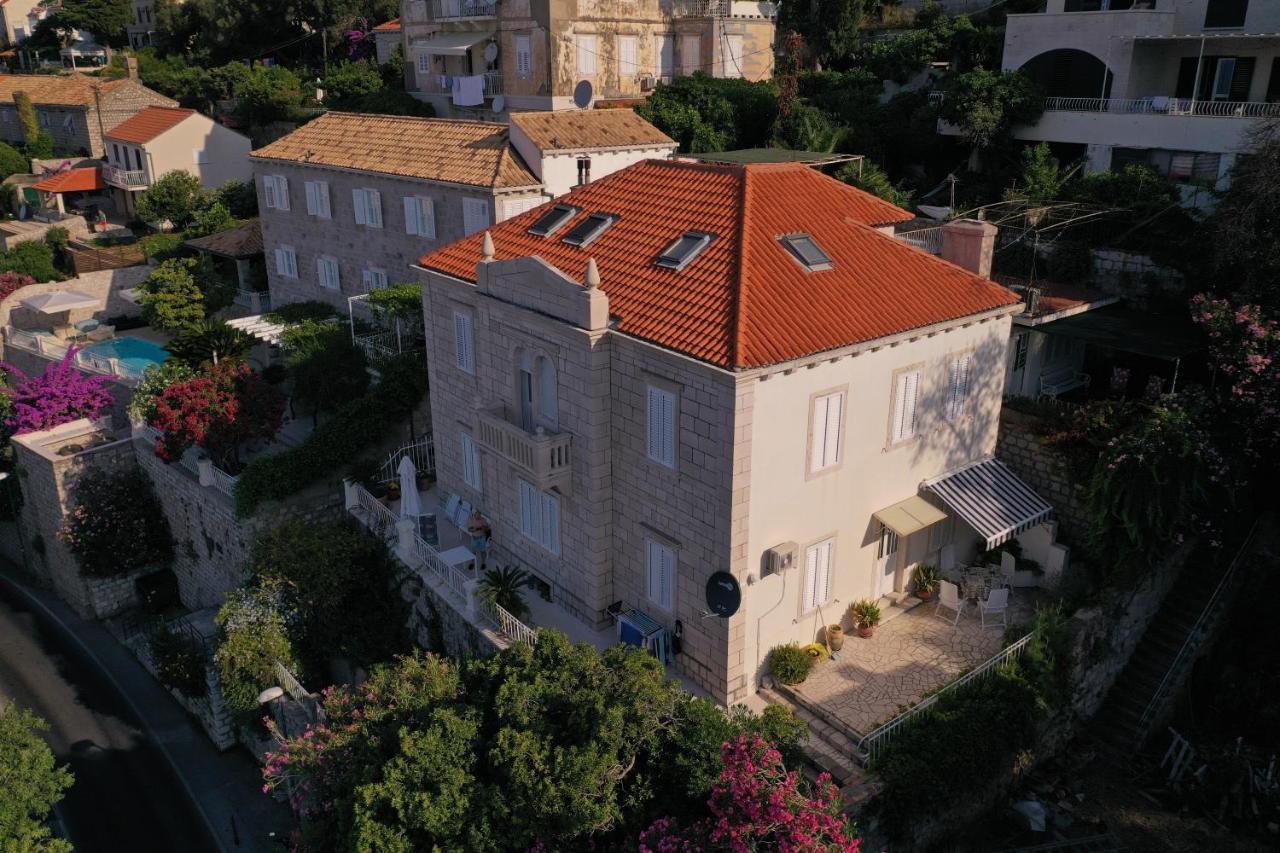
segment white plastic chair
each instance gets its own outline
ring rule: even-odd
[[[1003,627],[1007,625],[1006,616],[1008,606],[1009,592],[1008,588],[1000,588],[992,591],[985,601],[979,601],[977,605],[980,617],[981,627],[986,628],[986,618],[991,615],[993,620],[993,626]],[[998,623],[994,622],[996,616],[1000,617]]]
[[[958,587],[952,582],[943,580],[940,585],[940,595],[938,603],[935,609],[935,616],[945,621],[949,621],[953,626],[957,625],[966,605],[965,601],[960,596]],[[954,611],[954,618],[945,617],[939,612],[944,608]]]
[[[1016,569],[1016,560],[1012,554],[1005,552],[1001,554],[1000,575],[1003,584],[1008,587],[1013,587]]]

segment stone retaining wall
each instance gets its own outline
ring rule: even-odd
[[[1054,508],[1059,527],[1059,539],[1074,543],[1081,541],[1089,526],[1083,486],[1071,479],[1060,456],[1044,443],[1044,439],[1033,430],[1040,420],[1036,417],[1004,408],[1001,413],[996,456],[1029,486],[1047,500]]]

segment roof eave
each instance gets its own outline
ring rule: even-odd
[[[317,161],[307,161],[285,158],[264,156],[251,152],[249,156],[249,160],[267,163],[278,163],[297,166],[325,168],[352,174],[378,175],[412,181],[426,182],[451,187],[474,189],[486,189],[494,191],[509,192],[525,190],[540,190],[544,187],[541,182],[525,185],[510,185],[467,183],[375,170],[336,165]]]

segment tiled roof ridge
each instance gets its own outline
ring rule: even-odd
[[[473,119],[464,119],[434,116],[409,116],[393,114],[367,113],[338,110],[331,110],[316,119],[317,121],[331,117],[349,117],[363,119],[375,119],[408,123],[441,123],[451,125],[465,125],[489,128],[506,133],[508,129],[506,124],[496,122]]]
[[[730,347],[729,360],[731,364],[740,364],[744,345],[744,331],[749,300],[745,298],[745,288],[741,286],[743,279],[743,272],[747,265],[746,256],[751,241],[744,238],[747,233],[750,188],[749,172],[740,169],[738,193],[739,197],[737,229],[734,237],[738,244],[733,248],[734,264],[734,279],[739,285],[731,289],[731,296],[734,303],[731,313]]]

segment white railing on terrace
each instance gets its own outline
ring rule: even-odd
[[[367,526],[371,529],[385,537],[394,534],[398,519],[394,512],[361,486],[357,486],[358,507],[365,512]]]
[[[4,334],[6,342],[12,346],[41,355],[51,360],[59,361],[66,357],[70,344],[65,343],[49,335],[41,335],[11,327],[6,327]],[[118,359],[101,356],[80,348],[75,355],[75,365],[86,372],[110,376],[129,385],[135,383],[138,378],[124,371]]]
[[[210,471],[211,483],[212,487],[220,491],[230,497],[234,497],[234,491],[238,478],[227,473],[216,466],[210,465]]]
[[[497,10],[497,0],[430,0],[428,7],[433,20],[446,20],[450,19],[492,17],[496,16]]]
[[[503,74],[501,71],[486,71],[484,74],[483,96],[490,99],[496,96],[504,93]]]
[[[109,184],[124,189],[128,189],[149,186],[146,170],[127,170],[111,164],[103,165],[102,173],[104,180]]]
[[[300,701],[306,699],[311,695],[296,677],[287,667],[277,661],[273,665],[274,674],[281,688],[294,699]]]
[[[266,313],[271,310],[270,292],[244,289],[237,289],[234,299],[235,304],[248,310],[254,314]]]
[[[501,632],[516,642],[521,642],[530,645],[536,645],[536,632],[513,615],[495,602],[484,602],[482,606],[486,613],[495,623]]]
[[[874,761],[897,733],[914,719],[934,706],[942,695],[989,677],[1002,666],[1019,658],[1024,648],[1034,636],[1032,632],[1015,641],[988,660],[957,679],[945,685],[936,692],[909,709],[901,713],[863,737],[855,747],[867,762]]]
[[[777,16],[778,3],[758,0],[674,0],[672,12],[675,17],[711,17],[715,18],[738,17],[747,17],[772,19]]]
[[[414,442],[406,443],[390,453],[380,469],[379,476],[382,482],[390,482],[398,478],[398,467],[403,457],[408,456],[413,462],[418,473],[434,476],[435,472],[435,466],[433,442],[431,438],[425,438]]]
[[[943,238],[943,226],[937,226],[909,231],[899,232],[895,236],[901,241],[935,255],[941,254]]]
[[[1102,112],[1130,114],[1150,114],[1174,116],[1198,116],[1240,118],[1265,118],[1280,117],[1280,103],[1197,100],[1167,97],[1150,97],[1130,99],[1073,97],[1050,97],[1045,100],[1044,111]]]
[[[399,351],[399,341],[397,331],[385,331],[366,335],[355,335],[352,341],[354,346],[363,352],[367,360],[372,361],[397,355]]]

